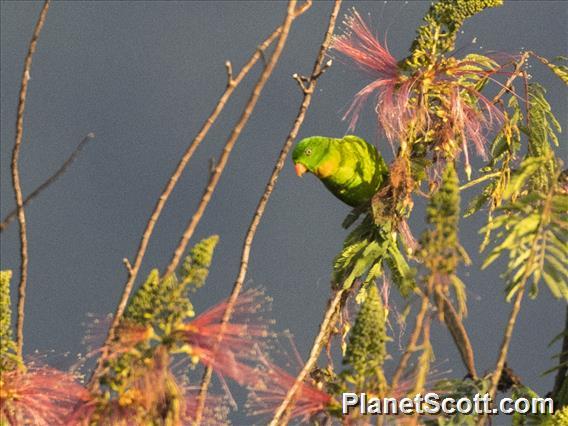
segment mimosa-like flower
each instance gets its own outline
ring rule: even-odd
[[[165,347],[159,347],[154,353],[152,358],[147,359],[132,368],[128,378],[120,387],[114,389],[110,394],[93,395],[82,404],[76,407],[73,413],[67,420],[67,424],[93,424],[130,425],[145,424],[150,421],[159,419],[177,424],[183,421],[185,413],[184,383],[173,374],[170,364],[171,358]]]
[[[354,100],[344,117],[350,117],[350,131],[355,128],[363,105],[374,92],[376,95],[376,111],[378,120],[390,142],[393,142],[398,139],[405,126],[409,117],[407,107],[411,84],[410,80],[402,82],[396,59],[392,56],[387,47],[382,45],[372,33],[358,12],[353,9],[352,14],[346,17],[346,31],[341,35],[334,38],[332,48],[350,58],[358,68],[371,77],[373,81],[366,85],[355,95]]]
[[[434,55],[427,68],[408,69],[398,63],[386,46],[380,43],[359,14],[353,9],[345,22],[346,29],[342,35],[335,37],[332,48],[352,60],[355,66],[373,79],[357,93],[344,118],[350,117],[350,131],[356,124],[362,107],[372,94],[376,95],[374,106],[378,122],[391,144],[398,142],[402,145],[408,142],[408,137],[430,143],[435,153],[443,158],[453,159],[462,150],[466,169],[469,174],[469,143],[473,144],[477,153],[485,157],[486,136],[503,118],[502,112],[488,99],[479,92],[488,80],[504,87],[493,77],[498,74],[511,75],[505,68],[514,63],[517,58],[510,56],[503,66],[495,59],[479,55],[469,55],[461,60]]]
[[[223,301],[186,324],[179,331],[182,340],[189,345],[190,354],[195,357],[195,361],[212,367],[219,375],[228,376],[240,384],[253,384],[258,379],[254,373],[254,368],[246,364],[255,360],[256,355],[255,348],[265,345],[263,339],[269,336],[268,322],[259,316],[266,298],[260,290],[249,290],[240,295],[235,305],[232,320],[223,327],[221,323],[228,301]]]
[[[252,416],[273,415],[284,399],[287,393],[296,381],[295,376],[273,363],[263,354],[259,353],[260,364],[257,373],[260,379],[255,386],[251,386],[247,407]],[[335,402],[332,396],[325,391],[322,384],[317,384],[308,379],[300,384],[291,412],[291,418],[306,422],[320,415],[325,415],[325,411]]]
[[[213,395],[209,392],[207,395],[207,399],[205,405],[203,417],[201,421],[201,425],[206,426],[220,426],[229,424],[228,418],[229,408],[225,397],[218,395]],[[193,424],[194,420],[194,414],[197,409],[199,388],[189,388],[185,393],[185,418],[188,422],[188,424]]]
[[[87,399],[88,393],[85,388],[76,382],[76,376],[72,373],[62,371],[49,367],[30,364],[25,372],[17,369],[0,373],[0,423],[14,426],[19,425],[50,426],[63,425],[65,418],[73,407],[79,402]]]

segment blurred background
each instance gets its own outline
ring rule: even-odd
[[[213,108],[226,83],[225,61],[230,59],[236,74],[257,46],[283,21],[286,2],[56,2],[51,6],[32,66],[20,167],[24,196],[51,175],[89,131],[97,134],[65,175],[27,207],[30,261],[24,352],[54,350],[49,362],[59,368],[69,367],[84,350],[82,343],[88,313],[103,315],[114,311],[126,277],[122,258],[133,259],[140,237],[155,202],[179,158]],[[298,110],[301,94],[291,74],[309,74],[323,37],[332,3],[316,2],[309,11],[294,22],[283,55],[236,147],[192,243],[215,232],[221,237],[207,285],[192,298],[198,312],[228,296],[238,270],[242,241],[255,207]],[[288,328],[295,336],[300,353],[306,358],[328,299],[332,259],[340,249],[347,232],[339,226],[349,209],[333,197],[313,176],[297,179],[289,159],[270,201],[253,246],[247,286],[263,286],[272,298],[276,332]],[[533,50],[548,58],[564,54],[568,33],[568,5],[561,1],[510,2],[467,21],[458,42],[459,54]],[[138,282],[154,267],[164,268],[201,196],[209,171],[209,158],[217,158],[262,68],[258,65],[236,92],[188,166],[155,229]],[[480,273],[479,233],[485,217],[480,213],[461,222],[461,240],[475,264],[459,273],[468,286],[469,314],[466,323],[475,349],[478,371],[492,370],[511,306],[504,301],[504,284],[499,276],[505,265],[498,262]],[[41,6],[39,2],[1,2],[1,217],[15,207],[11,188],[10,155],[14,139],[17,100],[24,57]],[[541,394],[550,390],[554,378],[541,373],[554,364],[550,358],[560,347],[547,345],[563,328],[565,303],[552,298],[544,285],[537,299],[524,301],[511,346],[509,364],[523,380]],[[348,125],[341,118],[352,97],[368,80],[337,60],[321,79],[298,138],[314,135],[344,136]],[[357,2],[356,8],[388,42],[391,53],[399,59],[406,55],[429,2],[395,2]],[[534,64],[529,73],[547,88],[554,113],[566,128],[568,104],[564,84],[543,66]],[[465,373],[447,330],[438,324],[433,329],[434,351],[441,370],[452,369],[451,377],[461,378]],[[18,283],[19,253],[18,227],[15,222],[1,235],[1,269],[14,269],[13,284]],[[392,159],[391,147],[377,131],[371,108],[367,108],[355,133],[374,143],[388,160]],[[423,204],[420,200],[410,224],[417,237],[424,226]],[[397,336],[388,346],[394,357],[400,352]],[[245,422],[241,408],[232,418],[237,424]],[[462,197],[462,208],[467,205],[472,189]],[[345,2],[341,15],[355,4]],[[397,364],[390,360],[385,369],[392,370]],[[238,403],[243,395],[234,386]],[[473,165],[481,168],[480,158]]]

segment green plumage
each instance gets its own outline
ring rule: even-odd
[[[388,169],[382,157],[377,151],[375,147],[357,136],[347,135],[341,139],[319,136],[315,136],[303,139],[296,146],[293,152],[293,161],[299,175],[306,171],[313,173],[321,180],[331,193],[348,205],[356,207],[368,202],[381,186],[387,177]]]

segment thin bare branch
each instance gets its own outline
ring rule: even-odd
[[[478,378],[475,366],[473,347],[472,346],[469,337],[461,319],[451,301],[440,289],[434,289],[434,295],[437,301],[441,304],[443,311],[443,320],[447,327],[457,348],[463,363],[467,370],[469,375],[474,379]]]
[[[26,103],[28,84],[30,79],[32,60],[34,54],[36,50],[38,40],[46,19],[47,13],[50,6],[50,1],[46,0],[38,17],[25,60],[21,83],[17,113],[15,142],[12,153],[11,168],[14,192],[17,209],[17,213],[20,230],[20,279],[18,289],[17,320],[17,355],[21,358],[23,351],[23,339],[24,313],[26,294],[28,259],[28,247],[26,221],[24,209],[24,203],[20,181],[19,164],[19,158],[24,128],[24,115]]]
[[[516,322],[517,317],[521,307],[521,303],[524,295],[524,290],[525,284],[523,283],[518,289],[503,338],[496,366],[491,378],[491,386],[489,390],[489,396],[491,400],[494,400],[502,373],[505,365],[514,327]],[[487,419],[486,415],[483,415],[479,417],[478,426],[483,426]]]
[[[422,331],[425,317],[429,307],[429,300],[427,295],[423,294],[421,297],[421,304],[420,309],[416,317],[414,328],[404,352],[402,355],[398,365],[392,378],[390,388],[394,389],[397,387],[400,380],[408,365],[410,358],[416,349],[417,343]]]
[[[176,269],[186,249],[187,245],[204,213],[207,206],[225,168],[233,148],[241,133],[248,121],[256,105],[260,95],[268,79],[272,73],[284,47],[292,21],[295,19],[295,8],[296,0],[289,2],[288,10],[276,47],[259,78],[243,111],[223,149],[222,153],[211,176],[200,201],[197,210],[192,217],[185,230],[180,240],[164,273],[164,277],[171,275]]]
[[[566,379],[566,375],[568,371],[568,306],[566,309],[566,315],[563,340],[559,358],[559,363],[560,367],[556,375],[555,380],[554,387],[552,393],[555,397],[559,393],[561,388],[563,384]]]
[[[497,94],[492,101],[495,105],[500,100],[505,93],[512,93],[512,85],[514,81],[517,77],[523,73],[523,67],[525,63],[531,52],[528,51],[523,53],[523,54],[517,63],[515,69],[508,79]]]
[[[270,426],[275,426],[287,424],[289,415],[298,391],[302,383],[310,372],[314,367],[335,323],[335,320],[339,311],[343,297],[347,290],[342,289],[335,292],[330,299],[322,322],[308,358],[304,366],[300,372],[296,377],[294,384],[290,388],[283,401],[276,411],[274,416],[270,422]]]
[[[223,317],[219,334],[219,339],[221,339],[225,328],[231,317],[235,304],[242,289],[248,268],[252,243],[268,202],[292,145],[303,123],[306,112],[310,104],[318,79],[331,64],[328,60],[324,65],[325,54],[331,42],[336,20],[340,7],[341,2],[337,1],[331,14],[329,24],[323,40],[310,77],[302,80],[296,74],[292,77],[299,82],[304,96],[294,123],[281,150],[271,175],[261,196],[244,240],[239,271],[229,298]],[[208,388],[212,375],[212,369],[207,367],[203,376],[200,389],[196,419],[200,420],[204,409]],[[304,80],[308,85],[304,85]]]
[[[27,196],[23,201],[23,207],[25,207],[34,199],[64,174],[78,156],[87,143],[95,137],[94,133],[90,133],[85,136],[74,150],[55,173],[54,173]],[[7,214],[0,225],[0,232],[4,231],[7,226],[11,223],[13,219],[17,217],[18,212],[16,208]]]
[[[468,182],[465,184],[459,187],[459,190],[462,191],[469,188],[474,186],[487,180],[490,179],[500,176],[501,172],[493,172],[495,173],[490,173]]]
[[[264,51],[273,43],[283,30],[283,26],[279,26],[263,43],[259,45],[255,52],[241,70],[237,76],[233,77],[232,66],[227,65],[228,80],[225,90],[219,99],[212,112],[206,120],[198,133],[182,156],[180,160],[159,197],[143,232],[137,251],[134,262],[128,270],[128,277],[110,327],[95,370],[89,382],[89,387],[92,391],[98,387],[97,380],[102,371],[103,361],[108,354],[109,343],[114,339],[115,331],[124,312],[146,252],[148,244],[156,224],[169,198],[193,154],[204,139],[222,111],[232,94],[253,67],[259,60],[264,58]],[[293,15],[294,19],[304,13],[311,6],[311,0],[296,9]]]
[[[520,309],[525,290],[526,285],[532,273],[533,269],[529,267],[526,267],[520,282],[517,287],[516,294],[513,305],[504,334],[494,372],[492,373],[491,384],[488,392],[490,399],[494,400],[498,389],[499,382],[505,366],[514,328]],[[530,254],[526,262],[527,265],[532,265],[539,249],[539,244],[540,238],[535,238],[532,243]],[[553,193],[551,189],[548,194],[543,209],[543,215],[547,216],[550,212],[552,204],[552,197]],[[482,426],[486,423],[487,417],[486,414],[479,417],[478,425]],[[539,234],[543,232],[544,226],[542,219],[537,230]]]

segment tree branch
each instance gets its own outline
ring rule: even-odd
[[[211,199],[213,193],[223,172],[233,148],[241,133],[248,121],[255,107],[261,93],[279,58],[287,38],[289,29],[292,22],[295,18],[294,7],[297,0],[291,0],[289,4],[287,15],[281,30],[279,39],[275,49],[267,64],[257,82],[245,107],[226,144],[206,187],[197,209],[187,226],[180,240],[164,273],[164,277],[171,275],[177,267],[186,249],[188,243],[193,234]]]
[[[518,285],[517,292],[505,331],[499,353],[496,365],[491,380],[491,386],[488,392],[490,399],[494,400],[496,395],[499,383],[506,361],[509,347],[511,342],[513,330],[521,307],[521,303],[523,298],[526,285],[533,269],[527,266],[523,274],[521,281]],[[530,254],[525,265],[532,265],[538,248],[539,236],[532,241]],[[552,203],[552,190],[550,190],[543,208],[543,216],[549,215]],[[487,419],[487,415],[485,414],[479,417],[478,425],[483,426]],[[540,234],[543,230],[543,221],[541,218],[537,232]]]
[[[328,306],[313,345],[309,356],[301,371],[296,377],[294,384],[290,388],[283,401],[276,411],[274,416],[270,423],[270,426],[276,426],[286,424],[297,393],[302,383],[315,365],[330,333],[333,327],[344,295],[348,289],[341,289],[334,293],[328,302]]]
[[[403,374],[406,370],[410,358],[414,352],[423,327],[424,321],[429,305],[429,299],[426,294],[422,294],[421,306],[416,318],[414,328],[408,343],[392,378],[390,388],[391,390],[396,388]]]
[[[495,173],[490,173],[468,182],[465,184],[459,187],[459,190],[462,191],[485,181],[492,178],[500,176],[501,172],[493,172]]]
[[[477,374],[474,359],[474,352],[469,337],[461,319],[452,303],[446,295],[439,289],[434,289],[434,295],[437,301],[442,305],[443,311],[443,319],[448,329],[457,348],[463,363],[472,379],[477,379]]]
[[[568,306],[566,312],[566,317],[565,321],[564,334],[559,359],[559,363],[560,367],[556,375],[552,395],[556,397],[563,385],[565,380],[567,380],[566,375],[568,371]]]
[[[98,387],[97,380],[102,371],[103,361],[108,354],[108,347],[114,338],[116,329],[124,312],[146,252],[149,241],[164,207],[191,158],[224,108],[227,102],[235,90],[256,63],[263,57],[263,53],[283,31],[284,27],[280,25],[255,51],[236,77],[232,75],[232,67],[226,64],[228,79],[226,87],[210,115],[204,123],[198,133],[182,156],[179,162],[159,197],[143,232],[133,264],[128,269],[128,277],[110,327],[95,370],[89,382],[89,387],[92,391]],[[305,12],[311,4],[309,1],[294,11],[293,17],[296,18]]]
[[[226,326],[230,320],[239,295],[242,289],[248,268],[252,243],[268,202],[292,145],[303,123],[307,109],[310,104],[318,79],[331,64],[330,60],[324,64],[325,54],[330,44],[341,2],[337,0],[331,14],[329,24],[313,68],[310,78],[304,78],[308,85],[301,84],[303,95],[303,99],[291,130],[288,135],[263,193],[259,201],[251,222],[246,234],[241,255],[240,267],[223,316],[217,344],[220,342]],[[201,419],[206,400],[207,393],[212,374],[212,367],[206,367],[201,383],[196,414],[196,425]],[[298,81],[300,77],[296,74],[292,77]]]
[[[81,141],[71,154],[64,162],[59,169],[29,194],[23,201],[23,207],[26,207],[31,201],[63,175],[78,156],[87,143],[95,137],[94,133],[88,133]],[[4,231],[5,229],[12,221],[17,216],[18,212],[16,208],[6,215],[0,225],[0,232]]]
[[[492,100],[493,104],[497,103],[505,93],[510,92],[514,94],[511,90],[512,85],[514,81],[519,75],[523,73],[522,69],[527,59],[531,52],[528,51],[523,53],[523,54],[517,63],[515,69],[503,86],[502,88]]]
[[[489,396],[491,400],[494,400],[497,392],[497,388],[505,365],[512,334],[521,305],[524,294],[525,283],[523,282],[519,287],[507,325],[504,335],[495,369],[491,378],[491,386],[489,390]],[[480,416],[478,423],[478,425],[483,426],[485,423],[487,414]]]
[[[18,289],[17,322],[17,354],[21,359],[23,351],[23,337],[24,313],[26,294],[28,259],[28,247],[26,221],[24,209],[24,202],[21,188],[19,168],[19,158],[24,128],[24,115],[26,104],[27,92],[30,75],[33,56],[35,52],[40,34],[45,22],[47,13],[50,6],[50,1],[46,0],[38,17],[25,60],[21,83],[17,113],[15,142],[12,153],[11,169],[20,233],[20,279]]]

